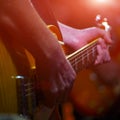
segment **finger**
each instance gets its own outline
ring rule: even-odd
[[[106,32],[104,36],[104,39],[107,44],[112,44],[114,42],[112,40],[109,32]]]
[[[98,54],[96,60],[95,61],[95,65],[98,64],[103,63],[103,58],[102,60],[103,55],[103,51],[100,45],[97,45],[97,50]]]
[[[98,44],[101,45],[101,48],[106,49],[107,47],[106,43],[105,43],[104,39],[100,38],[98,40]]]
[[[55,89],[52,90],[52,93],[55,94],[56,97],[52,99],[54,99],[55,106],[56,105],[61,104],[64,100],[65,94],[66,96],[66,91],[67,91],[69,87],[69,83],[65,81],[67,81],[66,78],[67,80],[66,74],[59,74],[61,73],[58,74],[57,73],[55,78],[56,84],[57,89],[58,87],[57,91],[54,91]],[[53,101],[52,100],[52,102],[53,102]]]
[[[52,107],[55,105],[56,100],[58,96],[58,89],[59,91],[58,86],[56,82],[56,80],[57,78],[55,74],[53,78],[53,76],[48,79],[50,80],[44,80],[45,83],[44,84],[46,85],[44,89],[43,87],[42,90],[44,97],[44,101],[43,101],[46,106],[51,108]]]
[[[56,101],[60,101],[57,103],[63,103],[66,99],[68,96],[68,94],[71,89],[71,83],[67,81],[69,81],[70,80],[67,80],[71,78],[67,78],[67,76],[59,74],[59,76],[62,82],[63,81],[65,83],[64,86],[59,89],[59,97],[57,98],[58,100]]]
[[[60,87],[59,85],[59,96],[58,98],[57,98],[59,102],[60,100],[60,103],[64,102],[68,96],[68,94],[69,94],[71,89],[72,89],[74,79],[75,79],[74,71],[71,71],[71,69],[69,69],[63,73],[59,73],[58,75],[59,75],[60,82],[59,80],[60,83],[59,84],[61,83],[62,84],[64,85]]]
[[[104,52],[104,62],[109,62],[111,59],[110,54],[108,49],[105,49]]]
[[[102,58],[101,59],[103,59],[103,62],[107,62],[110,61],[109,45],[106,45],[106,43],[104,42],[104,39],[101,39],[99,40],[99,43],[101,47],[102,52],[101,52],[102,53],[101,56]],[[99,50],[100,51],[100,49]],[[99,53],[100,53],[100,52]]]
[[[63,80],[67,86],[68,86],[72,85],[75,79],[76,75],[76,74],[73,68],[69,62],[69,60],[66,65],[62,67],[65,67],[63,68],[64,70],[60,73],[63,79]]]

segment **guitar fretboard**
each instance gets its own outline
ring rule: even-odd
[[[78,72],[81,70],[86,68],[93,64],[96,58],[97,54],[97,39],[93,41],[80,49],[71,54],[67,56],[67,58],[70,62],[75,71]]]

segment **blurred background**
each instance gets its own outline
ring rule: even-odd
[[[90,69],[86,69],[82,71],[78,74],[76,79],[72,90],[70,94],[70,99],[62,106],[60,110],[64,120],[120,120],[120,0],[51,0],[52,8],[56,17],[59,21],[72,27],[81,29],[90,27],[97,26],[96,21],[96,16],[100,14],[102,18],[107,18],[108,23],[111,27],[111,36],[113,40],[113,44],[110,49],[110,53],[112,58],[111,62],[96,67],[100,68],[96,70]],[[4,83],[6,89],[3,89],[2,94],[3,99],[0,99],[0,104],[1,102],[0,109],[0,113],[4,112],[3,111],[2,107],[6,106],[11,109],[8,111],[19,111],[23,110],[23,115],[30,114],[30,118],[34,112],[33,108],[35,107],[36,103],[35,91],[34,91],[33,87],[35,83],[32,83],[34,78],[35,80],[36,78],[33,70],[29,79],[23,76],[17,76],[17,72],[15,67],[13,63],[5,49],[4,45],[0,43],[1,53],[0,59],[2,60],[0,66],[5,66],[4,73],[5,71],[6,75],[0,76],[1,84],[0,89],[4,88],[3,83]],[[21,94],[16,95],[16,91],[16,85],[15,80],[19,81],[18,82],[18,92]],[[0,120],[9,120],[5,118],[10,116],[0,116]],[[30,90],[25,94],[24,90],[28,89],[30,86]],[[21,98],[17,104],[16,97]],[[11,116],[11,120],[17,117],[15,116]],[[15,74],[15,76],[12,76],[12,79],[8,77]],[[10,93],[15,94],[12,98]],[[8,65],[10,65],[9,69],[10,69],[8,73]],[[14,83],[14,87],[6,87],[12,85],[13,86]],[[24,60],[20,59],[20,63]],[[10,99],[6,99],[8,95]],[[5,78],[7,81],[7,86],[6,83]],[[25,86],[26,83],[30,83]],[[25,97],[27,93],[28,97]],[[16,119],[22,119],[21,117]],[[30,98],[29,95],[29,91],[30,93]],[[8,103],[9,105],[5,104]],[[25,63],[26,65],[26,60]],[[29,72],[31,71],[26,71]],[[9,95],[8,93],[9,90]]]
[[[78,75],[77,79],[76,80],[72,91],[70,97],[71,98],[69,102],[63,105],[62,112],[63,110],[63,116],[64,120],[108,120],[106,119],[113,120],[119,120],[120,118],[120,101],[119,103],[120,97],[120,44],[120,1],[118,0],[51,0],[53,10],[57,19],[62,22],[73,27],[81,29],[89,27],[96,26],[96,22],[95,19],[98,14],[102,16],[103,18],[107,18],[108,22],[112,29],[111,30],[111,36],[113,40],[113,45],[110,49],[110,53],[112,58],[112,61],[103,65],[99,66],[100,70],[98,71],[93,71],[89,69],[81,71]]]

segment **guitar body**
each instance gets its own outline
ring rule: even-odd
[[[17,96],[16,83],[16,80],[12,79],[11,80],[11,76],[15,76],[17,75],[17,71],[15,66],[10,55],[7,50],[2,41],[0,39],[0,107],[1,105],[0,109],[0,113],[8,113],[12,112],[13,113],[17,113],[17,98],[16,100]]]
[[[22,48],[16,43],[10,43],[0,40],[0,107],[0,113],[12,113],[21,114],[25,116],[34,116],[35,120],[42,120],[40,119],[48,120],[49,118],[52,120],[59,120],[59,115],[54,116],[57,112],[58,110],[56,105],[53,109],[49,109],[43,106],[42,109],[38,104],[39,102],[37,98],[36,91],[35,87],[36,89],[37,82],[35,72],[35,64],[34,59],[29,52]],[[72,90],[71,95],[71,99],[74,104],[79,111],[86,115],[98,115],[105,112],[110,106],[113,102],[115,97],[114,98],[114,93],[112,88],[109,86],[104,86],[96,77],[91,78],[91,77],[93,73],[90,71],[79,71],[82,69],[87,68],[86,64],[89,65],[87,63],[93,64],[94,61],[97,53],[96,52],[96,48],[97,40],[94,40],[94,41],[80,49],[71,54],[66,56],[66,59],[68,59],[78,75]],[[52,26],[48,26],[48,27],[57,38],[61,40],[61,34],[57,28],[58,27]],[[69,52],[68,47],[64,46],[64,52],[67,53]],[[65,44],[61,41],[58,42],[63,45]],[[86,56],[88,57],[83,57]]]
[[[79,113],[84,115],[87,116],[98,116],[104,114],[109,110],[111,106],[114,102],[115,101],[117,96],[115,94],[114,87],[111,86],[107,84],[103,83],[102,82],[97,76],[94,72],[88,69],[81,71],[78,75],[76,80],[75,81],[71,94],[71,98],[72,102],[75,106],[75,107]]]
[[[25,49],[16,43],[7,41],[8,42],[4,41],[0,38],[0,114],[13,114],[22,115],[29,118],[30,117],[34,118],[34,120],[57,120],[61,119],[58,113],[58,106],[55,107],[50,109],[43,105],[39,104],[39,101],[38,93],[36,90],[37,82],[35,71],[35,62],[33,56]],[[48,26],[48,27],[52,32],[56,32],[56,34],[52,33],[55,35],[57,34],[56,38],[57,36],[60,40],[61,39],[61,35],[57,27],[53,26]],[[40,97],[42,95],[40,94],[39,94]]]
[[[19,114],[23,114],[21,115],[25,116],[33,114],[36,104],[35,88],[33,71],[31,68],[31,64],[32,66],[33,62],[30,55],[22,48],[16,44],[14,43],[5,43],[5,41],[3,42],[0,38],[0,113]],[[28,56],[30,56],[29,58],[28,60]],[[32,61],[31,63],[30,65],[30,61]]]

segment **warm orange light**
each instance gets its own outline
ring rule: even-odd
[[[110,5],[114,3],[116,1],[112,0],[88,0],[88,3],[94,5]]]
[[[96,2],[98,2],[98,3],[105,3],[108,2],[109,0],[96,0]],[[94,0],[95,1],[95,0]]]
[[[91,2],[93,2],[97,4],[110,4],[115,0],[91,0]]]

